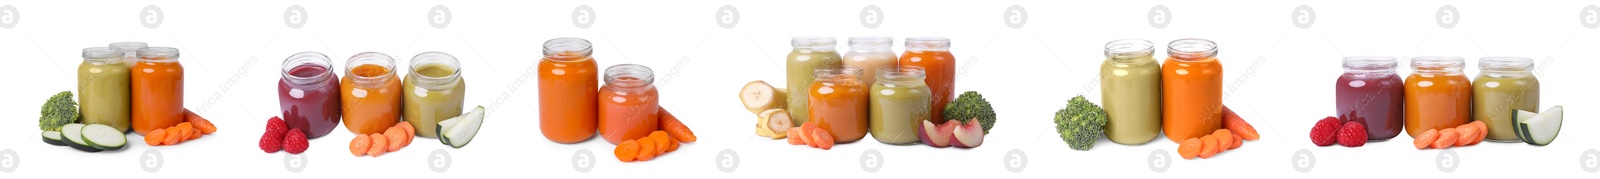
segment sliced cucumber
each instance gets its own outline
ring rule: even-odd
[[[66,140],[66,144],[72,148],[82,151],[89,152],[98,152],[103,150],[90,146],[82,137],[82,130],[85,125],[83,124],[74,123],[62,126],[62,138]]]
[[[449,145],[455,148],[461,148],[471,142],[479,130],[482,124],[484,116],[484,110],[482,106],[476,106],[471,112],[440,122],[439,132],[441,141],[444,145]]]
[[[1527,140],[1532,138],[1527,136],[1526,129],[1521,127],[1522,121],[1526,121],[1539,114],[1535,112],[1515,109],[1511,109],[1512,117],[1510,121],[1509,120],[1513,132],[1520,141],[1527,142]]]
[[[61,131],[43,131],[41,134],[44,142],[51,145],[60,146],[66,146],[66,142],[62,141]]]
[[[1538,146],[1545,146],[1552,142],[1558,136],[1563,120],[1563,107],[1559,106],[1555,106],[1546,110],[1542,113],[1540,113],[1518,123],[1517,128],[1521,129],[1522,140],[1527,143]]]
[[[82,138],[89,146],[103,150],[115,150],[122,149],[127,142],[127,138],[122,131],[108,125],[100,124],[90,124],[83,127],[81,131]]]
[[[438,122],[434,129],[435,134],[442,135],[446,129],[451,129],[454,125],[459,123],[461,121],[459,116],[455,117]],[[441,143],[446,145],[450,145],[450,142],[443,137],[437,137]]]

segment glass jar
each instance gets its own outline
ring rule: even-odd
[[[381,53],[373,52],[365,52],[352,56],[346,63],[346,75],[341,82],[341,101],[343,105],[343,123],[348,130],[359,135],[381,133],[393,126],[400,120],[401,98],[401,83],[394,70],[396,64],[392,57]]]
[[[1472,110],[1474,119],[1485,123],[1489,133],[1486,137],[1491,141],[1509,142],[1519,140],[1512,128],[1514,123],[1513,110],[1522,110],[1534,112],[1539,112],[1540,88],[1538,79],[1531,73],[1535,65],[1532,59],[1521,57],[1482,57],[1479,62],[1480,73],[1473,81],[1472,94]]]
[[[1465,63],[1463,58],[1459,57],[1425,56],[1412,58],[1411,66],[1414,72],[1405,79],[1405,129],[1410,136],[1414,137],[1430,129],[1442,129],[1453,128],[1466,123],[1470,120],[1471,114],[1469,106],[1472,101],[1472,83],[1466,78],[1462,72]]]
[[[869,128],[868,113],[868,103],[865,84],[860,81],[861,69],[854,67],[841,67],[843,68],[820,69],[816,70],[814,82],[806,93],[810,93],[808,97],[809,105],[809,121],[815,122],[818,128],[828,131],[836,143],[848,143],[856,141],[864,137],[867,133]]]
[[[894,67],[898,61],[897,57],[891,50],[893,43],[892,37],[852,37],[848,39],[849,47],[849,51],[842,58],[843,66],[857,67],[863,70],[864,77],[862,81],[866,84],[875,84],[876,76],[876,71],[882,67]]]
[[[1108,118],[1105,134],[1110,141],[1120,144],[1130,145],[1146,143],[1154,139],[1161,133],[1162,120],[1161,115],[1161,68],[1159,63],[1153,59],[1153,42],[1137,39],[1125,39],[1108,42],[1104,48],[1105,59],[1100,67],[1101,97],[1103,106]]]
[[[77,73],[79,102],[83,124],[105,124],[124,132],[128,132],[131,126],[130,122],[130,85],[130,75],[128,63],[122,62],[123,53],[106,47],[92,47],[82,49],[83,62],[79,66]]]
[[[402,103],[403,107],[404,119],[415,128],[420,129],[434,128],[439,121],[445,120],[462,114],[465,94],[465,84],[464,79],[461,75],[461,65],[456,58],[448,54],[440,52],[424,52],[413,57],[410,62],[410,72],[403,81],[402,93],[404,97]],[[437,137],[436,131],[423,130],[415,132],[418,136],[427,137]]]
[[[599,127],[600,135],[612,144],[619,144],[626,140],[642,138],[654,131],[658,130],[658,120],[660,109],[658,101],[658,92],[653,83],[654,78],[653,71],[645,66],[634,64],[622,64],[608,67],[605,72],[605,85],[600,89],[598,100],[600,104],[599,111]]]
[[[144,42],[129,42],[118,42],[112,43],[108,45],[109,48],[120,53],[119,58],[126,64],[137,64],[140,58],[137,55],[137,50],[148,47],[148,44]]]
[[[919,67],[911,66],[883,66],[876,70],[877,80],[867,92],[870,96],[869,103],[869,131],[874,138],[880,142],[888,144],[912,144],[920,141],[917,133],[921,123],[930,117],[931,92],[925,81],[925,70]]]
[[[1180,142],[1187,139],[1201,137],[1212,133],[1221,127],[1221,123],[1223,68],[1216,56],[1219,48],[1215,42],[1203,39],[1179,39],[1168,43],[1168,52],[1169,58],[1162,64],[1162,105],[1163,131],[1168,139],[1174,142]]]
[[[150,131],[174,126],[184,121],[183,93],[184,89],[184,70],[179,61],[179,49],[167,47],[149,47],[138,49],[137,54],[141,60],[131,68],[130,83],[130,91],[132,104],[131,111],[131,125],[135,132],[143,135]]]
[[[835,50],[836,39],[832,37],[794,37],[791,41],[793,49],[788,56],[786,65],[787,71],[786,77],[787,89],[793,90],[798,89],[802,90],[810,89],[813,83],[815,69],[838,68],[842,66],[841,57]],[[798,126],[810,119],[807,113],[808,109],[808,92],[792,92],[787,94],[787,108],[794,120],[793,125]]]
[[[538,65],[540,129],[543,135],[552,142],[567,144],[582,142],[592,137],[597,130],[598,115],[599,81],[596,61],[592,57],[592,46],[590,42],[580,38],[565,37],[548,40],[543,45],[543,56]]]
[[[1354,121],[1364,125],[1369,140],[1386,140],[1397,136],[1404,126],[1404,83],[1396,73],[1397,60],[1392,57],[1370,56],[1355,56],[1343,58],[1343,65],[1344,72],[1335,82],[1336,100],[1336,114],[1341,123],[1345,122]]]
[[[930,118],[935,124],[942,124],[947,120],[942,116],[947,103],[955,98],[954,87],[954,79],[956,64],[956,60],[949,50],[951,44],[950,39],[941,37],[909,37],[904,41],[905,51],[901,56],[898,63],[903,66],[916,66],[926,69],[926,83],[932,91]]]
[[[317,138],[326,135],[339,125],[342,112],[340,106],[340,96],[337,95],[341,87],[338,75],[333,72],[331,59],[323,54],[315,52],[302,52],[291,55],[284,60],[281,66],[281,76],[277,86],[277,93],[280,106],[281,115],[289,128],[300,129],[310,138]]]

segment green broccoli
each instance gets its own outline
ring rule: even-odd
[[[1097,105],[1087,100],[1081,95],[1079,95],[1069,100],[1067,107],[1056,112],[1054,121],[1059,134],[1064,141],[1074,150],[1088,150],[1093,147],[1094,143],[1098,141],[1108,120],[1107,114]]]
[[[67,124],[76,122],[79,117],[79,113],[76,102],[72,97],[71,91],[63,91],[51,97],[44,103],[40,113],[39,124],[41,130],[52,131],[59,131],[61,127]]]
[[[942,113],[946,120],[957,121],[964,123],[971,120],[978,120],[986,135],[994,125],[996,118],[996,114],[989,102],[984,99],[982,95],[974,91],[966,91],[960,95],[954,100],[949,102]]]

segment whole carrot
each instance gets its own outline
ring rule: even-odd
[[[1223,127],[1236,134],[1240,135],[1242,139],[1252,141],[1259,139],[1260,135],[1251,125],[1230,109],[1224,105],[1223,110]]]
[[[658,124],[660,124],[660,128],[668,133],[670,136],[675,138],[682,142],[687,143],[695,142],[697,138],[690,129],[677,118],[666,110],[663,107],[660,111]]]

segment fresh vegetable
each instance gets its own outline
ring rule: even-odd
[[[676,117],[663,108],[659,109],[659,115],[658,119],[659,128],[671,137],[687,143],[691,143],[697,141],[697,139],[692,130]]]
[[[193,124],[194,128],[199,130],[203,134],[210,134],[215,132],[219,129],[215,125],[208,120],[198,115],[187,109],[184,110],[185,121]]]
[[[1455,146],[1464,146],[1473,145],[1484,140],[1488,131],[1481,121],[1473,121],[1475,122],[1460,125],[1456,127],[1436,130],[1431,129],[1420,134],[1414,137],[1413,145],[1418,149],[1425,149],[1430,148],[1443,149]]]
[[[1456,128],[1458,134],[1458,138],[1456,142],[1455,146],[1466,146],[1477,140],[1472,138],[1480,136],[1479,129],[1474,125],[1462,125]]]
[[[625,162],[630,162],[634,161],[641,149],[641,147],[637,141],[631,140],[626,140],[618,145],[614,150],[614,154],[620,161]]]
[[[641,139],[636,139],[640,146],[640,152],[636,155],[635,159],[639,161],[646,161],[654,159],[658,153],[655,149],[655,140],[645,140]]]
[[[835,141],[832,135],[825,130],[818,128],[814,122],[808,122],[801,125],[801,127],[788,130],[788,134],[791,138],[790,145],[802,145],[825,150],[829,150],[834,146]],[[798,140],[792,139],[794,138],[798,138]],[[799,140],[799,143],[794,142]]]
[[[80,116],[76,101],[74,100],[70,91],[62,91],[50,97],[43,105],[40,112],[39,125],[41,130],[48,131],[61,131],[64,126],[69,124],[77,122]]]
[[[1533,112],[1519,110],[1513,114],[1514,124],[1513,126],[1514,132],[1518,134],[1519,139],[1529,144],[1539,146],[1544,146],[1554,141],[1560,132],[1563,120],[1563,106],[1556,106],[1545,110],[1541,113],[1528,115]]]
[[[89,124],[84,126],[80,129],[82,140],[89,146],[102,150],[118,150],[124,148],[127,142],[127,137],[125,136],[123,131],[105,124]]]
[[[1224,128],[1228,129],[1235,134],[1239,134],[1242,139],[1252,141],[1260,139],[1260,135],[1255,128],[1228,107],[1224,106],[1223,109],[1223,120],[1222,124]]]
[[[1185,159],[1192,159],[1196,158],[1207,159],[1224,152],[1241,147],[1245,140],[1238,134],[1228,129],[1218,129],[1210,134],[1200,137],[1186,139],[1179,143],[1178,152],[1181,157]]]
[[[373,146],[372,140],[370,139],[369,135],[356,135],[356,137],[350,142],[349,147],[351,154],[355,156],[362,156],[366,155],[368,150]]]
[[[162,145],[166,137],[166,133],[165,129],[156,129],[151,131],[144,136],[145,138],[144,140],[148,146],[157,146]],[[262,150],[266,150],[264,145]],[[276,148],[272,150],[277,150]]]
[[[1056,112],[1054,121],[1056,124],[1056,128],[1062,139],[1074,150],[1089,150],[1099,139],[1107,122],[1107,115],[1101,107],[1087,100],[1080,94],[1068,101],[1067,107]]]
[[[406,145],[405,141],[412,137],[407,135],[404,131],[406,130],[396,127],[391,127],[381,134],[389,141],[395,141],[390,143],[386,146],[386,150],[392,151],[396,151],[400,149]]]
[[[1468,124],[1475,126],[1476,130],[1477,129],[1481,131],[1477,133],[1480,135],[1476,137],[1474,141],[1468,144],[1469,145],[1474,145],[1481,142],[1486,139],[1486,138],[1488,134],[1487,127],[1485,123],[1481,121],[1475,121],[1471,123]]]
[[[1220,129],[1209,135],[1216,137],[1218,143],[1217,152],[1220,153],[1225,151],[1232,146],[1234,142],[1232,136],[1231,138],[1232,133],[1226,129]]]
[[[946,104],[943,114],[944,118],[948,121],[960,121],[963,123],[974,120],[979,121],[985,135],[992,129],[996,119],[996,113],[990,104],[980,93],[973,91],[966,91],[961,94],[955,99]]]
[[[368,147],[367,154],[374,157],[378,157],[388,152],[386,147],[389,143],[386,138],[381,135],[377,134],[367,134],[368,138],[371,139],[372,146]]]
[[[481,106],[477,106],[471,112],[439,122],[436,128],[443,144],[451,146],[455,148],[460,148],[466,146],[476,135],[482,124],[484,116],[484,108]],[[445,128],[447,126],[450,128]]]
[[[58,146],[66,146],[66,143],[63,141],[61,131],[43,131],[41,134],[43,142],[48,144]]]
[[[1431,143],[1435,141],[1440,137],[1437,130],[1433,129],[1430,129],[1414,137],[1414,146],[1418,149],[1425,149],[1429,147]]]
[[[757,135],[774,139],[781,139],[789,136],[787,131],[794,127],[792,117],[786,109],[778,108],[773,109],[768,109],[757,114],[758,120],[756,127]]]
[[[377,157],[387,153],[395,152],[409,145],[414,138],[416,134],[406,129],[413,126],[407,122],[400,122],[386,129],[383,133],[361,134],[356,135],[349,144],[349,149],[352,155],[357,156],[372,155],[370,156]],[[300,141],[294,136],[290,136],[285,139],[284,147],[287,152],[292,147],[299,147],[291,142]],[[293,135],[293,131],[289,134]]]
[[[62,138],[67,140],[66,144],[70,147],[81,151],[88,152],[98,152],[102,150],[92,146],[86,141],[82,138],[82,131],[84,124],[71,123],[69,124],[63,125],[60,127],[62,134]]]
[[[1178,152],[1181,157],[1185,159],[1192,159],[1198,157],[1202,150],[1204,150],[1204,145],[1199,138],[1190,138],[1181,143],[1178,149]]]
[[[1453,128],[1447,128],[1445,129],[1440,129],[1438,139],[1431,144],[1430,143],[1430,147],[1442,149],[1455,145],[1455,140],[1459,139],[1456,132]]]
[[[740,91],[739,96],[742,103],[747,110],[754,114],[759,114],[770,109],[786,108],[786,101],[787,93],[782,89],[776,88],[760,80],[747,83]],[[784,131],[775,131],[778,132],[786,132]]]
[[[835,145],[833,137],[825,130],[811,130],[811,136],[817,139],[815,145],[811,145],[811,146],[825,150],[829,150]]]
[[[1218,141],[1214,135],[1208,135],[1203,137],[1199,138],[1203,145],[1201,150],[1198,156],[1203,159],[1209,158],[1217,154],[1218,148],[1220,147]]]

